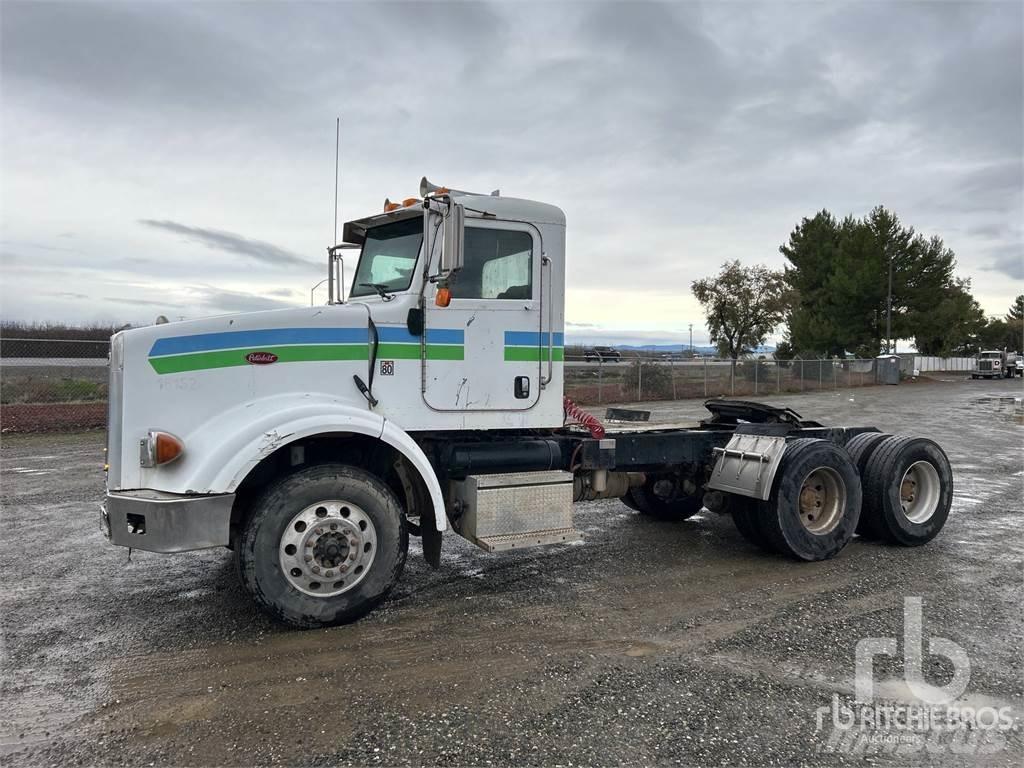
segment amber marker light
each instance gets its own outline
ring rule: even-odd
[[[141,442],[140,459],[141,466],[148,467],[160,466],[171,462],[180,457],[184,450],[183,442],[175,436],[163,431],[151,430]]]
[[[437,289],[435,297],[435,304],[440,307],[448,307],[452,298],[450,289],[446,287],[442,287]]]

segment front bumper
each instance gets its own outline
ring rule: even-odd
[[[203,495],[181,495],[148,490],[108,492],[102,510],[102,523],[104,532],[113,544],[160,553],[173,553],[222,546],[229,544],[231,510],[235,494]]]

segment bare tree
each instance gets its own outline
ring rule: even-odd
[[[737,260],[725,263],[718,275],[692,282],[692,291],[704,308],[711,340],[717,344],[721,353],[735,360],[742,354],[752,351],[762,344],[770,333],[781,323],[788,304],[788,292],[783,273],[760,265],[745,267]]]

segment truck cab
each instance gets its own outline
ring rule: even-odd
[[[1009,377],[1013,376],[1013,370],[1007,363],[1007,353],[1002,350],[986,350],[980,352],[975,359],[975,364],[971,374],[971,379]]]

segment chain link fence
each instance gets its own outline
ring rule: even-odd
[[[877,373],[875,359],[806,359],[778,360],[765,358],[732,360],[719,358],[627,357],[606,360],[567,355],[565,359],[565,394],[581,405],[695,398],[722,396],[752,397],[789,392],[832,390],[875,385]]]
[[[0,340],[0,428],[4,432],[61,431],[104,427],[106,420],[106,407],[108,380],[109,341],[50,339],[4,338]]]
[[[616,360],[569,354],[565,358],[565,394],[580,404],[621,403],[723,396],[754,397],[790,392],[833,390],[875,385],[878,381],[875,359],[759,359],[681,358],[677,356],[623,356]],[[0,340],[0,428],[4,433],[87,429],[105,426],[109,341],[4,338]],[[966,366],[930,360],[929,369],[950,370]]]

